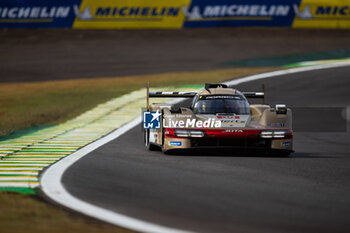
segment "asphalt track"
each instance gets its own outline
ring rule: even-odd
[[[89,154],[77,162],[64,173],[63,184],[71,194],[83,200],[104,208],[116,211],[123,214],[169,227],[200,232],[350,232],[350,132],[295,132],[295,153],[288,158],[278,157],[265,157],[258,154],[247,156],[238,155],[226,156],[204,153],[196,156],[186,155],[168,156],[158,152],[145,151],[140,127],[136,127],[120,137]],[[350,67],[306,72],[271,78],[242,84],[237,87],[241,90],[258,90],[262,81],[267,86],[267,100],[270,104],[285,103],[294,107],[345,107],[350,105],[349,78]]]

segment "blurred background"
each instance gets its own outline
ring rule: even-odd
[[[252,74],[298,66],[302,61],[335,60],[350,57],[350,2],[342,0],[259,0],[178,0],[174,1],[152,0],[49,0],[0,0],[0,137],[4,140],[52,126],[73,118],[103,102],[141,88],[150,80],[152,87],[201,84],[208,82],[219,82]],[[48,230],[60,232],[64,230],[75,231],[93,232],[98,229],[105,232],[121,231],[99,222],[95,223],[79,217],[73,222],[66,212],[57,209],[31,198],[24,199],[12,194],[0,193],[0,206],[6,206],[6,212],[0,211],[0,230],[3,226],[9,232],[20,232],[29,221],[36,221],[45,216],[50,216],[48,224],[30,225],[28,232]],[[24,223],[18,225],[13,219],[19,219]],[[31,206],[28,213],[23,206]]]

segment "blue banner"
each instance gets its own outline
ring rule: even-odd
[[[279,26],[281,27],[286,26],[290,27],[292,25],[295,15],[293,7],[300,5],[301,0],[264,0],[266,1],[258,0],[192,0],[191,6],[187,9],[183,9],[185,16],[184,27],[211,27],[234,26]]]
[[[0,0],[0,28],[184,28],[207,27],[248,27],[246,26],[313,28],[350,28],[349,0],[334,0],[330,1],[320,0],[178,0],[174,1],[154,0],[106,0],[102,1],[94,0]]]
[[[62,27],[71,28],[73,24],[75,17],[75,13],[74,8],[79,9],[80,3],[81,5],[81,0],[62,0],[58,1],[48,0],[0,0],[0,28],[34,28],[57,27]]]

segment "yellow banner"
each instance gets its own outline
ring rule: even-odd
[[[188,8],[191,0],[178,0],[174,1],[154,0],[83,0],[79,8],[77,5],[74,10],[76,14],[76,17],[72,28],[181,28],[185,17],[184,18],[183,8]]]
[[[300,7],[294,6],[294,10],[296,14],[293,24],[293,28],[350,28],[350,0],[302,0]]]

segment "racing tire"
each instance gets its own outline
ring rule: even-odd
[[[281,157],[289,157],[291,153],[290,151],[282,151],[280,154]]]
[[[169,155],[170,154],[169,151],[164,149],[164,146],[162,146],[161,149],[162,153],[166,155]]]
[[[150,143],[149,140],[149,129],[146,129],[144,132],[144,141],[146,149],[150,151],[154,151],[158,149],[158,147],[157,146]]]
[[[279,150],[277,151],[271,151],[270,154],[271,156],[278,157],[289,157],[289,155],[293,152],[286,150]]]

